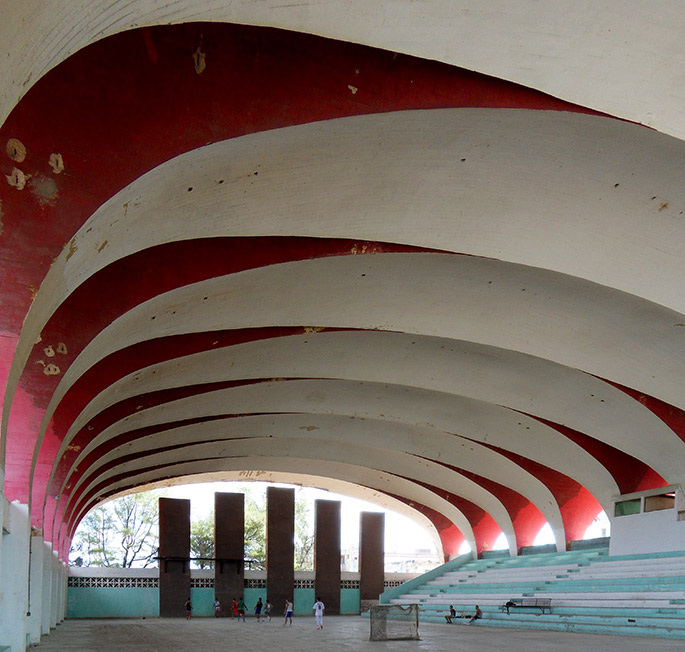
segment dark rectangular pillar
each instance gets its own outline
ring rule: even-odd
[[[340,613],[340,582],[341,576],[340,565],[341,547],[340,543],[341,527],[341,505],[340,501],[320,500],[315,500],[315,530],[314,553],[315,583],[315,595],[321,599],[325,606],[327,614],[335,615]]]
[[[266,539],[267,595],[273,606],[273,613],[282,615],[286,598],[293,601],[294,583],[294,490],[286,488],[268,487],[266,497],[267,508]]]
[[[159,597],[160,617],[183,617],[185,613],[184,604],[190,596],[190,571],[189,567],[190,545],[190,501],[185,499],[159,498],[159,563],[160,567],[159,588],[160,593]]]
[[[384,527],[385,513],[361,512],[360,518],[359,572],[360,576],[360,599],[363,612],[371,606],[377,604],[380,593],[384,591]]]
[[[222,605],[222,615],[229,615],[233,598],[238,599],[244,594],[244,495],[232,493],[215,493],[215,584],[215,596]]]

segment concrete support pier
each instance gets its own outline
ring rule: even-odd
[[[161,617],[184,617],[184,603],[190,596],[190,572],[188,559],[190,555],[190,501],[182,499],[159,498],[159,565],[160,569],[159,584],[159,608]]]
[[[282,614],[286,598],[292,601],[294,588],[294,490],[286,488],[268,487],[266,495],[267,509],[266,537],[267,597],[273,603],[273,614]]]
[[[233,598],[237,599],[243,595],[244,581],[244,495],[233,493],[215,493],[215,596],[220,602],[222,606],[222,615],[229,615]]]
[[[361,610],[366,611],[371,606],[378,604],[378,599],[384,588],[384,530],[385,514],[372,512],[361,512],[360,519],[359,570],[360,574],[360,596]]]
[[[328,615],[336,615],[340,613],[340,583],[341,575],[340,564],[341,548],[340,544],[341,526],[341,505],[340,501],[315,500],[315,532],[314,555],[315,581],[315,594],[323,601]]]

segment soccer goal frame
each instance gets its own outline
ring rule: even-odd
[[[420,640],[419,633],[419,604],[414,604],[396,605],[378,605],[370,608],[370,641],[401,640]]]

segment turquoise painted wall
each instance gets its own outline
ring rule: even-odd
[[[314,589],[296,589],[294,591],[293,604],[294,602],[294,615],[313,615],[312,607],[316,601]]]
[[[95,588],[69,587],[67,594],[67,618],[134,618],[159,616],[159,588]],[[191,588],[191,598],[193,605],[193,616],[198,617],[213,617],[214,590],[210,588]],[[314,589],[293,589],[294,616],[310,616],[315,599]],[[360,606],[360,589],[340,589],[341,614],[359,614]],[[267,597],[266,589],[244,589],[244,598],[247,606],[246,619],[254,618],[254,607],[260,597],[264,603]],[[274,612],[277,618],[282,618],[283,605],[274,605]],[[230,617],[230,604],[222,606],[224,617]]]
[[[193,606],[193,616],[201,617],[214,615],[213,605],[214,599],[214,589],[208,588],[191,588],[191,593],[190,595]]]
[[[341,589],[340,594],[340,613],[347,615],[358,615],[360,612],[360,589]]]
[[[96,618],[159,617],[159,588],[101,588],[69,587],[67,594],[67,618]]]

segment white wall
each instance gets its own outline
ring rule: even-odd
[[[685,549],[685,521],[678,521],[676,509],[665,510],[615,517],[611,518],[610,555],[622,555],[655,552],[665,552]]]

